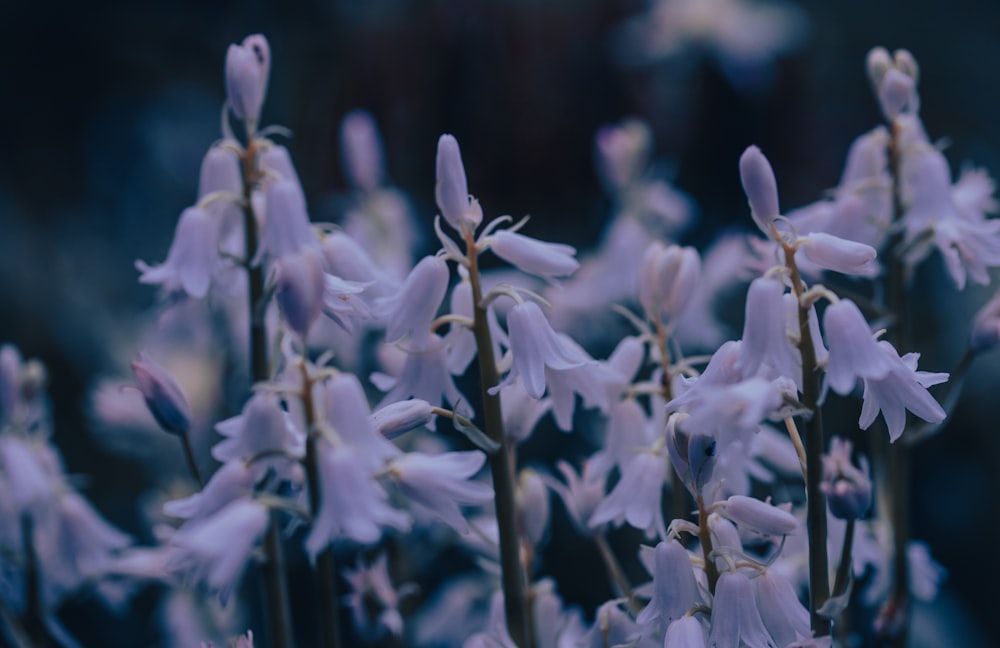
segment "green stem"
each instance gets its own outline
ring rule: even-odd
[[[257,224],[251,201],[253,189],[258,177],[256,141],[251,136],[241,157],[244,189],[243,193],[246,266],[248,274],[251,378],[255,384],[269,379],[268,345],[263,311],[264,287],[264,272],[261,265],[251,263],[257,254],[259,243]],[[270,644],[276,648],[289,648],[293,646],[290,606],[287,585],[285,578],[286,568],[280,529],[280,512],[272,510],[270,514],[270,522],[264,543],[265,560],[263,565],[269,626]]]
[[[835,580],[833,592],[834,597],[842,595],[847,588],[852,566],[852,554],[856,523],[854,519],[847,519],[846,524],[845,531],[840,560]]]
[[[516,501],[515,448],[508,443],[504,430],[499,394],[490,394],[488,390],[500,383],[486,311],[482,305],[483,296],[478,266],[478,249],[473,235],[470,231],[465,237],[469,266],[469,279],[472,289],[474,309],[474,333],[478,349],[478,362],[483,413],[484,431],[500,448],[488,457],[495,494],[495,507],[499,532],[501,575],[508,632],[515,644],[521,648],[532,648],[534,636],[528,612],[527,583],[521,559],[518,515]]]
[[[827,508],[825,495],[821,490],[822,472],[822,457],[825,447],[822,415],[819,403],[821,374],[819,370],[809,323],[810,307],[801,303],[804,286],[794,260],[794,249],[784,245],[786,265],[789,271],[794,293],[798,301],[799,347],[802,363],[802,402],[810,413],[805,420],[806,482],[807,509],[806,520],[808,535],[810,609],[811,627],[816,637],[830,635],[830,620],[817,613],[830,594],[829,573],[829,561],[827,551]]]
[[[204,486],[204,482],[194,454],[193,448],[188,434],[185,432],[180,435],[186,459],[190,472],[200,487]]]

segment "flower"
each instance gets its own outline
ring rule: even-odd
[[[757,499],[741,495],[733,495],[723,502],[716,504],[713,508],[725,517],[742,527],[746,527],[767,535],[787,535],[795,532],[799,526],[798,520],[788,511]]]
[[[426,256],[415,266],[398,291],[394,296],[377,301],[377,310],[380,315],[387,318],[386,342],[391,343],[396,342],[408,336],[416,345],[426,341],[433,320],[437,314],[446,293],[449,279],[448,268],[444,258],[436,256]]]
[[[264,224],[261,236],[260,248],[253,263],[258,263],[266,256],[272,260],[279,259],[287,255],[294,254],[307,247],[318,244],[318,240],[312,229],[306,209],[305,199],[298,184],[291,180],[278,180],[268,187],[266,194],[266,204]]]
[[[823,320],[829,352],[826,368],[826,376],[829,386],[839,394],[845,395],[852,391],[858,378],[880,379],[885,377],[892,368],[892,364],[885,354],[878,350],[878,343],[874,338],[867,322],[856,305],[850,300],[842,299],[827,307]]]
[[[527,393],[533,398],[541,399],[546,389],[546,368],[557,370],[566,370],[581,366],[593,360],[568,344],[554,331],[538,305],[528,300],[516,305],[509,311],[507,319],[510,341],[510,349],[513,360],[512,368],[507,377],[500,385],[491,388],[490,393],[495,393],[502,387],[520,377]]]
[[[613,520],[617,526],[626,521],[632,526],[645,532],[647,536],[666,537],[666,533],[661,503],[663,487],[667,476],[667,459],[663,450],[638,452],[623,469],[621,478],[612,491],[597,507],[589,521],[589,525],[594,528]]]
[[[326,289],[325,276],[322,269],[320,253],[314,247],[307,247],[298,252],[286,255],[278,260],[277,267],[275,298],[289,328],[300,336],[304,338],[322,311]]]
[[[436,201],[441,210],[441,214],[454,229],[464,233],[474,232],[482,220],[482,210],[469,195],[466,175],[458,143],[454,136],[445,134],[439,138],[436,160]]]
[[[352,110],[342,119],[340,131],[344,169],[350,183],[357,189],[370,192],[381,184],[384,174],[384,163],[381,140],[377,126],[371,114],[363,110]]]
[[[164,368],[143,352],[130,364],[138,387],[150,412],[162,429],[172,434],[183,435],[190,429],[192,416],[190,405],[179,385]]]
[[[773,222],[780,214],[776,181],[773,170],[769,162],[757,146],[750,146],[742,154],[739,161],[741,183],[746,194],[751,208],[751,214],[756,224],[766,236],[771,237],[770,228]]]
[[[263,35],[255,34],[246,37],[240,45],[232,44],[228,47],[225,64],[225,77],[228,103],[233,113],[238,119],[246,121],[251,131],[258,121],[267,88],[270,65],[270,52],[268,42]]]
[[[850,441],[835,436],[831,441],[830,451],[823,457],[823,480],[820,485],[821,489],[826,496],[830,511],[835,517],[843,519],[860,519],[866,515],[872,503],[872,484],[868,474],[868,461],[862,456],[860,460],[860,469],[855,467],[851,460],[852,445]]]
[[[547,279],[571,275],[580,266],[574,257],[576,250],[572,246],[545,242],[508,230],[500,230],[487,237],[489,248],[498,256],[524,272]]]
[[[928,387],[945,382],[949,374],[916,371],[919,354],[913,353],[907,354],[901,358],[890,343],[883,341],[878,343],[878,352],[890,362],[890,369],[883,378],[866,378],[864,382],[863,405],[858,425],[865,430],[871,425],[880,410],[888,427],[891,442],[895,442],[903,432],[905,423],[905,411],[908,410],[920,418],[931,423],[940,423],[946,416],[945,411],[927,391]]]
[[[369,641],[375,640],[388,633],[397,636],[401,635],[403,627],[403,619],[398,608],[400,596],[390,579],[387,556],[380,552],[371,563],[366,564],[360,556],[354,569],[344,569],[343,576],[351,587],[351,591],[344,596],[350,608],[356,629]]]
[[[637,290],[639,300],[649,318],[659,317],[672,324],[681,314],[691,299],[699,283],[701,268],[700,257],[694,248],[672,245],[668,247],[655,240],[647,249],[643,256],[638,275]]]
[[[169,293],[182,292],[195,299],[201,299],[207,294],[213,277],[220,263],[218,248],[219,226],[210,213],[199,207],[189,207],[183,211],[178,221],[173,240],[165,262],[152,267],[140,260],[135,261],[135,268],[142,273],[139,279],[140,283],[160,285]]]
[[[683,617],[686,612],[701,602],[697,583],[688,552],[675,538],[660,542],[655,548],[652,597],[645,609],[640,613],[636,620],[641,625],[647,625],[659,618],[661,626],[666,626]]]
[[[479,451],[450,452],[439,455],[429,455],[417,452],[406,453],[390,462],[386,472],[404,495],[413,503],[433,513],[459,532],[467,533],[469,528],[458,504],[484,505],[493,499],[493,489],[486,484],[469,480],[482,469],[486,455]]]
[[[761,618],[752,583],[746,575],[737,571],[726,571],[721,574],[717,582],[711,617],[711,627],[708,640],[708,646],[721,648],[745,645],[752,648],[764,648],[776,645]]]
[[[809,613],[800,601],[791,583],[785,578],[769,570],[764,570],[754,581],[754,590],[758,611],[766,629],[774,639],[776,646],[788,646],[802,637],[811,637]]]

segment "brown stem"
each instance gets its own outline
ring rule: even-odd
[[[716,585],[720,575],[714,559],[711,555],[713,551],[713,546],[708,521],[709,512],[705,505],[703,498],[697,495],[698,515],[699,537],[705,565],[705,569],[710,593],[715,595]]]

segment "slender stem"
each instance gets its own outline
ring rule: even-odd
[[[854,519],[848,519],[846,523],[841,555],[832,595],[835,597],[844,594],[847,588],[851,571],[853,558],[852,559],[853,544],[856,524]]]
[[[803,283],[794,260],[794,250],[785,245],[784,249],[786,263],[798,303],[799,335],[799,347],[802,363],[802,389],[803,403],[810,413],[805,421],[806,479],[807,512],[806,517],[808,536],[810,609],[811,627],[815,636],[825,636],[830,634],[830,620],[817,613],[829,596],[829,561],[827,551],[827,510],[825,494],[821,490],[822,468],[822,454],[825,448],[822,414],[819,403],[821,374],[819,370],[809,324],[810,308],[802,303]]]
[[[614,554],[603,533],[597,533],[592,536],[598,548],[607,569],[608,574],[618,591],[618,595],[626,598],[629,610],[635,615],[639,613],[642,608],[628,579],[621,565]]]
[[[531,648],[534,636],[528,613],[527,585],[520,554],[519,528],[516,495],[514,448],[509,446],[504,430],[499,394],[490,394],[487,390],[500,383],[486,311],[482,306],[482,290],[478,266],[478,251],[473,234],[469,231],[465,236],[469,265],[469,280],[472,288],[474,309],[474,333],[478,349],[478,362],[483,411],[484,431],[500,448],[488,457],[494,489],[496,514],[499,531],[501,574],[508,632],[516,645],[522,648]]]
[[[720,575],[714,559],[711,555],[713,547],[708,521],[709,512],[701,495],[697,496],[699,527],[699,537],[705,565],[705,569],[710,593],[715,594],[716,585]]]
[[[199,486],[203,486],[204,482],[194,454],[193,448],[188,434],[185,432],[180,435],[186,459],[190,472],[199,485]]]
[[[252,193],[259,173],[257,167],[257,147],[251,133],[247,146],[241,157],[243,172],[243,195],[246,266],[248,275],[250,338],[250,363],[252,382],[262,382],[269,379],[268,345],[262,304],[264,297],[264,271],[261,265],[251,263],[257,254],[259,242],[256,219],[252,205]],[[270,514],[270,522],[264,543],[265,560],[263,565],[270,640],[269,644],[277,648],[289,648],[293,647],[291,617],[283,547],[280,532],[280,512],[272,510]]]
[[[44,605],[42,599],[42,581],[39,562],[34,543],[34,521],[30,514],[24,512],[21,516],[21,538],[24,555],[25,569],[24,593],[25,597],[23,629],[30,639],[30,644],[38,648],[43,648],[51,645],[44,623],[45,615]]]
[[[892,645],[902,648],[907,645],[908,619],[909,568],[906,552],[910,529],[909,492],[909,448],[906,442],[909,436],[905,426],[902,439],[888,448],[887,468],[889,508],[888,515],[893,537],[893,580],[888,609],[895,610],[899,616],[898,633],[892,639]],[[905,268],[899,254],[890,254],[887,272],[887,295],[889,310],[894,317],[894,324],[887,332],[888,340],[898,349],[909,348],[910,328],[907,306]],[[898,127],[893,124],[889,150],[889,158],[892,177],[893,205],[893,222],[897,224],[903,213],[900,170],[901,157]],[[902,230],[898,228],[889,241],[890,250],[897,251],[902,244],[903,238]]]
[[[784,419],[785,425],[799,459],[800,464],[804,480],[807,480],[807,459],[804,445],[803,444],[796,424],[793,417],[788,417]]]
[[[328,545],[316,558],[316,568],[320,599],[319,603],[322,643],[323,648],[338,648],[340,641],[338,597],[335,576],[335,565],[332,545]],[[305,461],[305,467],[307,475],[310,510],[315,520],[321,506],[320,493],[320,478],[319,463],[316,448],[317,436],[314,431],[315,423],[315,407],[312,396],[313,380],[303,359],[300,365],[303,380],[302,397],[306,426],[308,431]]]

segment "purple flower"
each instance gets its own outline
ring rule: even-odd
[[[377,306],[379,313],[387,319],[386,342],[393,343],[408,336],[417,344],[426,341],[430,326],[436,315],[446,293],[449,279],[448,267],[444,259],[437,256],[426,256],[413,269],[397,293],[392,297],[380,300]]]
[[[298,252],[281,257],[277,263],[275,298],[289,328],[300,336],[305,338],[311,326],[319,316],[323,307],[326,284],[319,251],[312,247],[307,247]]]
[[[381,139],[374,119],[371,114],[363,110],[352,110],[342,119],[340,131],[344,169],[349,181],[354,187],[363,191],[372,191],[381,184],[384,174],[384,164]]]
[[[832,438],[829,452],[823,456],[823,480],[820,487],[826,496],[830,511],[835,517],[843,519],[860,519],[866,515],[872,503],[872,484],[868,474],[868,462],[863,456],[860,460],[860,469],[854,466],[851,460],[852,445],[850,441],[837,437]]]
[[[405,531],[410,525],[409,517],[404,513],[391,507],[385,490],[374,478],[369,467],[370,461],[363,458],[359,449],[343,444],[333,445],[320,437],[315,444],[319,462],[320,502],[311,529],[306,539],[306,549],[311,561],[332,542],[341,539],[349,539],[362,544],[372,544],[382,536],[382,528],[388,526]]]
[[[582,366],[592,360],[576,348],[568,344],[554,331],[538,305],[529,300],[516,305],[509,311],[507,321],[513,365],[508,377],[499,385],[491,389],[491,394],[520,377],[526,391],[532,398],[541,399],[546,387],[546,368],[557,370],[566,370]]]
[[[777,646],[788,646],[801,638],[811,636],[809,613],[800,601],[791,583],[785,577],[765,569],[754,581],[754,589],[758,611],[765,626]]]
[[[474,232],[482,220],[482,211],[469,195],[466,175],[458,143],[454,136],[446,134],[439,138],[436,161],[436,200],[444,218],[454,229],[464,233]]]
[[[255,263],[259,263],[264,256],[274,260],[296,253],[307,247],[318,244],[318,240],[310,224],[303,195],[297,183],[289,180],[280,180],[269,186],[266,192],[266,203],[265,216],[260,248]]]
[[[580,266],[575,257],[575,248],[568,245],[545,242],[507,230],[500,230],[487,237],[489,247],[498,256],[524,272],[547,279],[571,275]]]
[[[733,495],[723,502],[716,504],[713,508],[725,517],[739,525],[766,535],[787,535],[795,532],[799,527],[799,522],[792,514],[785,510],[755,498],[739,495]]]
[[[757,146],[750,146],[742,154],[739,161],[741,183],[749,201],[751,209],[751,214],[756,224],[766,236],[771,237],[770,228],[775,218],[780,215],[776,181],[772,166]]]
[[[346,603],[350,607],[355,627],[366,640],[373,641],[388,633],[395,636],[400,636],[403,629],[403,619],[398,608],[400,596],[390,579],[387,556],[380,552],[371,563],[367,565],[360,556],[354,569],[344,569],[343,575],[351,587],[351,591],[345,595]]]
[[[492,500],[494,492],[489,485],[469,480],[480,471],[485,461],[485,455],[478,451],[464,452],[451,452],[438,455],[430,455],[414,452],[404,454],[390,462],[386,471],[405,496],[413,503],[431,512],[460,532],[468,533],[468,526],[458,504],[482,505]]]
[[[233,113],[238,119],[246,121],[251,132],[259,119],[260,111],[266,94],[270,65],[270,52],[268,43],[263,35],[255,34],[246,37],[240,45],[231,44],[227,52],[225,66],[225,74],[228,103]]]
[[[656,535],[666,538],[666,533],[661,503],[664,484],[667,476],[667,458],[663,452],[645,451],[636,454],[628,463],[622,472],[621,478],[612,491],[598,506],[588,522],[592,528],[611,521],[618,525],[626,521],[632,526],[645,532],[648,537]]]
[[[799,383],[801,379],[801,357],[798,350],[789,338],[786,315],[788,311],[784,301],[785,289],[780,281],[769,278],[758,278],[750,284],[746,298],[745,319],[739,363],[745,376],[761,375],[767,378],[783,376]]]
[[[647,249],[643,257],[638,275],[637,288],[639,300],[649,318],[660,317],[666,322],[672,323],[681,315],[694,293],[700,278],[701,262],[697,251],[692,248],[673,245],[668,247],[655,240]]]
[[[890,368],[886,375],[880,378],[864,378],[863,405],[858,425],[865,430],[871,425],[880,410],[888,427],[891,442],[895,442],[903,432],[905,423],[905,411],[908,410],[920,418],[931,423],[940,423],[946,416],[944,410],[928,392],[926,388],[946,381],[949,374],[916,371],[919,354],[913,353],[907,354],[901,358],[890,343],[883,341],[878,343],[876,351],[889,361]]]
[[[150,412],[162,429],[172,434],[183,435],[190,429],[192,414],[188,401],[178,384],[164,368],[142,352],[137,360],[133,361],[131,365],[136,382]]]
[[[163,507],[164,513],[172,517],[192,520],[210,517],[230,503],[240,498],[253,496],[254,473],[245,462],[237,460],[226,463],[215,472],[202,490],[186,498],[166,502]]]
[[[180,216],[172,243],[165,262],[156,266],[151,266],[140,260],[135,261],[135,268],[142,273],[139,279],[140,283],[161,285],[168,293],[182,292],[195,299],[203,298],[208,292],[213,277],[220,264],[218,249],[219,226],[211,214],[200,207],[191,207],[184,210]]]
[[[661,541],[655,548],[653,578],[653,594],[649,603],[636,619],[637,623],[645,626],[658,619],[663,628],[683,617],[685,613],[695,606],[702,603],[689,552],[675,539]]]
[[[856,305],[849,300],[843,299],[828,306],[824,314],[824,328],[829,349],[829,355],[826,366],[826,377],[831,388],[838,393],[845,395],[852,391],[858,378],[884,379],[892,367],[892,362],[880,351],[867,322]]]
[[[726,571],[719,576],[712,606],[711,625],[708,641],[708,645],[714,648],[725,648],[745,645],[749,648],[769,648],[775,645],[762,620],[754,593],[753,585],[747,576],[738,571]]]
[[[268,525],[269,516],[266,508],[252,499],[244,498],[233,501],[210,517],[199,519],[184,526],[172,535],[169,542],[171,548],[166,567],[172,571],[181,572],[197,582],[203,583],[212,591],[218,592],[224,606],[235,585]]]
[[[263,453],[270,452],[281,452],[293,458],[303,456],[305,438],[303,432],[296,428],[287,412],[282,409],[277,396],[267,392],[257,392],[244,406],[241,414],[218,423],[215,427],[216,431],[225,438],[212,448],[212,455],[217,461],[226,462],[237,460],[247,461]]]

